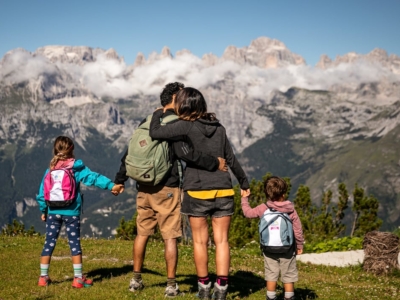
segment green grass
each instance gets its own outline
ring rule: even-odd
[[[163,255],[163,244],[152,240],[148,245],[143,274],[145,289],[137,293],[128,292],[129,281],[132,276],[132,241],[86,239],[82,240],[84,255],[84,272],[94,280],[94,285],[90,288],[76,290],[71,287],[73,273],[67,241],[60,239],[53,255],[50,272],[53,283],[46,288],[37,286],[39,271],[39,259],[44,237],[14,237],[0,236],[0,299],[105,299],[163,299],[166,279],[165,265]],[[298,263],[300,281],[296,285],[297,299],[400,299],[400,273],[386,277],[377,277],[364,272],[360,266],[341,268]],[[265,282],[263,278],[263,260],[256,246],[250,244],[240,249],[232,249],[230,280],[228,299],[265,299]],[[181,299],[196,299],[196,279],[191,246],[179,245],[179,260],[177,278],[180,288],[185,294]],[[214,250],[210,248],[210,276],[215,281]],[[282,300],[282,287],[280,283],[278,291]]]

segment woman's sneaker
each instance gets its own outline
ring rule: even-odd
[[[49,276],[45,275],[47,276],[40,276],[38,282],[38,286],[48,286],[51,282],[51,278],[50,280]]]
[[[77,277],[74,277],[74,279],[72,283],[72,287],[75,288],[82,288],[91,287],[93,285],[93,281],[89,279],[88,280],[85,276],[81,278]]]
[[[179,287],[177,283],[175,286],[167,286],[165,292],[165,297],[170,298],[172,298],[178,296],[180,293]]]
[[[130,280],[129,289],[132,293],[133,292],[140,290],[141,290],[145,287],[144,286],[142,279],[138,280],[137,280],[134,278],[133,278]]]
[[[211,292],[210,294],[211,287],[211,283],[210,281],[207,285],[200,283],[202,282],[198,282],[198,292],[195,296],[201,299],[207,300],[211,299]]]
[[[215,283],[214,286],[214,291],[212,297],[212,299],[225,300],[226,298],[228,285],[222,286],[221,286],[217,283]]]

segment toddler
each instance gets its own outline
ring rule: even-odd
[[[301,222],[292,202],[285,199],[287,191],[287,183],[280,177],[273,176],[264,181],[264,190],[267,200],[266,204],[263,203],[254,208],[251,208],[248,201],[249,193],[242,193],[241,205],[245,217],[250,218],[263,217],[264,213],[267,209],[271,209],[288,214],[292,222],[295,240],[295,242],[287,253],[270,253],[263,251],[264,259],[267,294],[267,300],[277,300],[276,289],[277,281],[279,277],[279,273],[281,273],[281,280],[284,286],[285,293],[284,300],[294,300],[294,282],[298,282],[298,271],[296,265],[296,254],[302,254],[304,240],[302,230]]]

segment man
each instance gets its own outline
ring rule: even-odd
[[[167,174],[159,184],[155,186],[151,186],[138,183],[138,191],[136,204],[138,216],[137,217],[137,235],[134,242],[133,249],[133,268],[134,274],[129,286],[129,290],[133,292],[143,289],[144,286],[141,274],[146,248],[149,236],[153,234],[158,223],[164,242],[165,248],[165,256],[167,271],[167,286],[165,292],[165,297],[175,297],[180,293],[178,285],[176,282],[176,273],[178,257],[177,242],[177,238],[182,237],[180,207],[181,209],[180,190],[181,182],[178,158],[191,163],[210,171],[220,170],[227,171],[227,167],[224,159],[211,156],[193,150],[190,146],[190,140],[184,142],[180,141],[170,143],[172,155],[173,165],[170,174]],[[160,95],[161,104],[164,108],[163,118],[174,113],[174,104],[175,94],[185,86],[178,82],[167,84]],[[124,184],[129,178],[126,174],[125,160],[127,151],[121,160],[120,169],[115,178],[115,184]]]

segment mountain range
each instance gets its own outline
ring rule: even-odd
[[[379,215],[384,221],[383,228],[389,230],[400,226],[400,218],[397,212],[400,207],[400,157],[399,153],[400,129],[400,57],[378,48],[366,54],[349,53],[332,59],[323,54],[316,66],[311,66],[299,55],[292,52],[280,41],[261,36],[242,49],[229,45],[221,57],[209,53],[200,58],[185,49],[172,54],[167,46],[159,53],[151,53],[147,58],[140,52],[132,65],[127,65],[114,49],[105,50],[83,46],[46,46],[31,52],[21,49],[14,49],[5,54],[0,63],[0,195],[1,200],[0,225],[6,224],[15,219],[44,232],[35,199],[39,184],[51,158],[52,143],[57,135],[65,134],[72,137],[76,143],[76,156],[92,169],[113,179],[130,136],[141,120],[159,106],[159,94],[165,84],[176,81],[198,88],[206,98],[210,111],[214,111],[223,125],[242,165],[249,177],[259,179],[268,172],[278,175],[290,177],[293,185],[291,199],[300,184],[309,185],[313,201],[319,203],[323,192],[330,188],[334,193],[334,202],[338,184],[344,181],[350,193],[356,183],[381,201]],[[130,181],[125,193],[117,197],[97,189],[85,187],[84,223],[83,232],[87,235],[112,236],[121,216],[130,219],[135,211],[135,193],[134,182]]]

